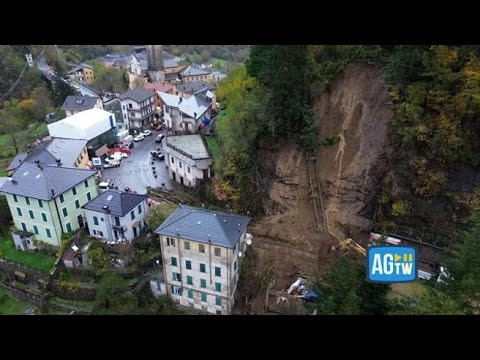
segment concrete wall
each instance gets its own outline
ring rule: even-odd
[[[85,213],[89,229],[90,236],[98,238],[99,235],[93,232],[101,231],[104,234],[101,238],[107,241],[117,241],[113,227],[115,224],[115,216],[89,210],[85,210]],[[146,200],[140,203],[142,211],[140,215],[137,206],[126,215],[124,217],[120,217],[120,225],[126,227],[126,232],[124,232],[124,237],[129,243],[135,238],[133,228],[134,223],[141,222],[136,226],[137,230],[137,236],[139,236],[141,228],[145,227],[144,219],[149,210]],[[98,225],[95,225],[93,217],[97,217],[98,221]],[[132,221],[130,213],[134,211],[135,217]],[[118,237],[120,238],[121,234],[117,230]]]
[[[183,177],[183,185],[188,187],[192,187],[196,186],[197,179],[204,179],[203,170],[198,168],[200,165],[200,161],[191,160],[195,165],[192,165],[181,160],[179,156],[175,156],[175,152],[173,149],[169,149],[169,153],[166,159],[166,163],[168,170],[169,176],[173,181],[173,173],[175,173],[175,181],[181,184],[181,180],[180,177]],[[210,177],[210,165],[208,168],[208,177]],[[206,160],[201,160],[202,164]],[[211,160],[207,161],[211,164]]]
[[[7,199],[16,229],[23,230],[22,223],[26,224],[26,230],[35,234],[35,239],[56,246],[60,246],[61,236],[62,232],[67,233],[67,224],[70,224],[72,232],[79,228],[78,215],[85,215],[81,207],[88,202],[87,193],[90,193],[92,199],[98,195],[98,191],[95,180],[95,176],[93,175],[87,180],[89,188],[86,188],[83,182],[75,186],[77,194],[73,195],[72,188],[63,194],[65,202],[61,203],[59,197],[49,201],[41,201],[42,208],[37,199],[29,198],[30,205],[28,205],[25,197],[17,195],[17,202],[15,202],[13,195],[8,194]],[[64,217],[62,209],[66,207],[68,215]],[[75,202],[78,198],[80,207],[76,209]],[[55,207],[55,201],[60,213],[60,219]],[[48,237],[46,229],[50,229],[51,238]],[[22,215],[18,215],[17,208],[20,208]],[[43,220],[42,213],[46,215],[47,221]],[[28,210],[31,210],[34,218],[32,219]],[[34,230],[36,225],[38,234]]]
[[[168,246],[166,236],[160,236],[160,240],[162,251],[165,281],[167,294],[175,301],[184,306],[192,307],[207,312],[215,314],[218,310],[223,314],[230,314],[233,304],[234,296],[238,279],[239,264],[238,263],[238,249],[239,243],[244,241],[245,237],[245,232],[241,235],[236,249],[231,249],[204,244],[205,253],[199,253],[199,243],[182,239],[177,237],[173,238],[175,242],[175,246]],[[183,289],[181,295],[172,293],[172,286]],[[181,281],[174,280],[173,272],[181,274]],[[205,264],[206,269],[206,273],[200,272],[200,263]],[[215,267],[221,268],[221,276],[215,276]],[[216,296],[220,296],[222,300],[221,306],[216,305]],[[207,294],[207,302],[202,302],[201,297],[202,292]],[[187,284],[187,276],[191,276],[193,280],[193,285]],[[191,261],[191,270],[186,269],[186,260]],[[215,256],[215,248],[219,248],[222,256]],[[221,291],[216,291],[215,284],[221,283]],[[201,287],[201,279],[206,280],[206,288]],[[190,245],[190,250],[185,249],[185,241],[188,241]],[[193,299],[188,297],[188,290],[192,290],[193,294]],[[172,265],[172,257],[176,257],[177,265]],[[236,270],[234,270],[234,262],[237,262]]]

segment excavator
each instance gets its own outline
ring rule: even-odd
[[[364,248],[353,240],[354,239],[348,238],[339,243],[339,245],[335,247],[335,246],[331,249],[334,250],[340,249],[342,250],[350,248],[356,249],[355,250],[364,256],[366,256],[366,252],[365,248]]]

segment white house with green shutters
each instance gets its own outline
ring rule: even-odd
[[[37,240],[55,246],[60,246],[62,233],[69,233],[85,226],[84,212],[82,206],[98,195],[98,190],[95,177],[97,171],[73,167],[66,167],[58,165],[24,162],[0,189],[6,196],[16,229],[26,233],[30,233],[34,236],[26,236],[20,241],[18,237],[14,237],[16,247],[20,250],[35,249],[35,245],[30,239]]]

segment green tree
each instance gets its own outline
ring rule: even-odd
[[[104,64],[95,60],[91,62],[93,68],[95,76],[94,87],[102,93],[108,92],[119,93],[123,92],[127,89],[128,85],[128,77],[125,71],[119,69],[106,67]]]
[[[389,285],[370,283],[365,280],[365,262],[353,260],[341,255],[332,266],[324,275],[316,287],[320,294],[317,304],[317,309],[320,314],[384,314],[389,310],[389,305],[386,296],[390,288]]]
[[[111,260],[106,249],[104,244],[95,240],[89,250],[89,256],[92,262],[92,265],[96,275],[103,275],[111,271]]]
[[[170,216],[177,207],[176,205],[164,202],[154,206],[150,208],[149,212],[145,218],[145,222],[146,222],[150,229],[155,230]]]
[[[0,233],[3,235],[1,236],[5,235],[12,220],[12,218],[9,206],[7,200],[5,196],[0,196]]]
[[[30,97],[36,101],[39,106],[39,120],[43,120],[46,114],[51,112],[53,104],[52,97],[52,93],[45,84],[39,82],[32,91]]]
[[[70,95],[74,95],[77,93],[75,89],[60,78],[56,77],[57,78],[54,78],[52,86],[53,86],[54,100],[55,106],[60,107],[68,96]]]
[[[8,134],[10,137],[11,143],[15,149],[15,153],[18,154],[19,150],[19,142],[26,141],[25,134],[18,132],[21,130],[25,129],[26,125],[19,102],[15,100],[11,100],[6,102],[4,108],[0,112],[0,133]]]
[[[431,286],[426,286],[425,291],[421,294],[414,296],[407,296],[394,300],[389,314],[394,315],[447,315],[464,314],[464,313],[458,303],[442,291],[436,289]]]

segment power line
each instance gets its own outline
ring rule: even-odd
[[[28,63],[25,63],[25,66],[22,71],[19,77],[9,90],[0,98],[0,102],[2,102],[7,98],[9,94],[15,87],[18,83],[22,77],[25,71],[28,66]]]

